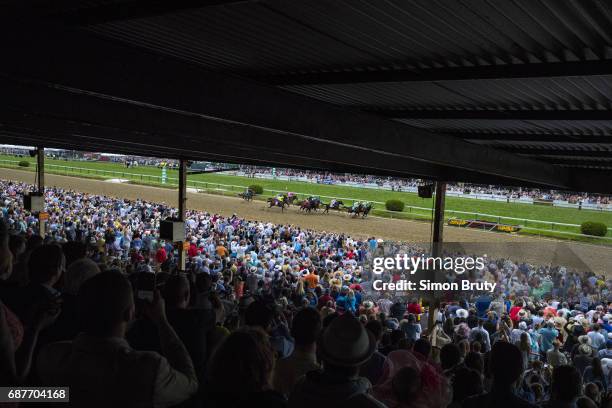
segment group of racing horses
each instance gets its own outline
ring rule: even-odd
[[[282,213],[286,207],[293,205],[299,205],[299,210],[306,213],[317,212],[321,209],[323,213],[329,213],[330,210],[341,212],[346,212],[355,218],[360,216],[363,218],[367,217],[372,208],[372,204],[368,202],[356,202],[349,206],[345,206],[341,200],[334,199],[327,203],[323,203],[318,196],[310,196],[303,200],[299,200],[297,195],[290,193],[285,193],[267,199],[268,208],[276,207],[280,207]],[[252,191],[249,189],[237,195],[247,201],[252,201],[254,196]]]

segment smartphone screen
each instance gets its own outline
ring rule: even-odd
[[[139,277],[138,281],[137,294],[138,299],[153,301],[154,292],[156,280],[155,278],[155,274],[151,273],[145,273]]]

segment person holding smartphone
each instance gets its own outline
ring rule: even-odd
[[[82,331],[73,341],[52,343],[42,349],[37,361],[38,373],[43,383],[49,386],[70,386],[70,402],[75,406],[152,406],[161,407],[177,405],[194,395],[198,388],[198,379],[191,359],[183,343],[179,338],[166,317],[165,303],[158,290],[153,290],[152,301],[144,300],[144,312],[157,328],[162,353],[134,350],[125,339],[126,331],[135,314],[134,299],[132,288],[128,280],[117,272],[110,271],[101,273],[89,279],[82,285],[77,297],[79,323]],[[139,296],[148,297],[145,289]]]

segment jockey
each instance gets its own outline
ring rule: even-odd
[[[336,206],[337,202],[337,200],[336,199],[332,199],[330,203],[330,207],[333,208]]]
[[[355,211],[360,207],[361,203],[362,202],[356,201],[355,201],[352,206],[352,211]]]

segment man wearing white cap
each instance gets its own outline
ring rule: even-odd
[[[518,327],[512,330],[511,333],[510,337],[510,341],[512,344],[516,344],[520,342],[520,338],[522,334],[523,333],[527,332],[527,323],[523,321],[519,322]]]
[[[462,308],[458,308],[455,313],[456,317],[461,319],[465,319],[469,316],[469,312],[466,310]]]

